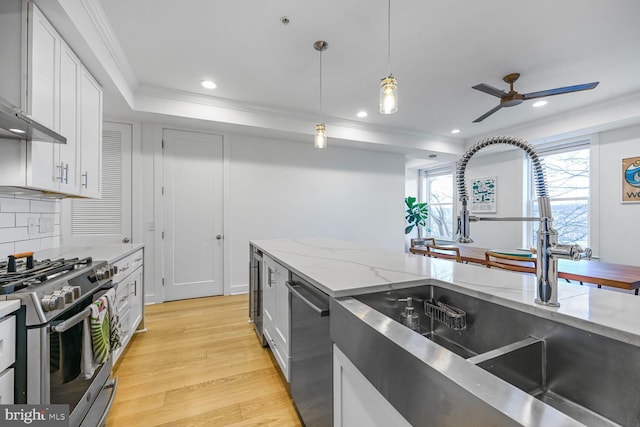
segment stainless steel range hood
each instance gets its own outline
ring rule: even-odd
[[[47,142],[63,144],[67,143],[66,138],[58,133],[35,121],[0,96],[0,138],[4,138],[33,141]]]

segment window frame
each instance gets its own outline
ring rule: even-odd
[[[430,178],[440,176],[451,175],[452,179],[451,198],[452,198],[451,203],[452,220],[450,225],[451,237],[447,236],[437,236],[432,234],[431,230],[428,235],[442,241],[451,241],[455,240],[455,227],[457,212],[457,207],[456,198],[457,196],[455,178],[455,163],[420,170],[420,201],[429,203],[429,214],[431,215],[431,209],[430,196],[431,192],[430,183]],[[448,205],[448,203],[443,203],[440,205]]]
[[[587,200],[587,229],[588,235],[587,239],[591,248],[596,247],[598,242],[597,227],[593,227],[597,222],[597,215],[594,215],[597,204],[597,192],[593,192],[597,184],[595,176],[597,172],[597,140],[593,136],[567,140],[559,141],[535,146],[537,152],[544,165],[544,157],[551,155],[583,150],[589,149],[589,196],[573,197],[564,197],[550,198],[550,202],[557,201],[574,201]],[[526,168],[528,172],[528,179],[525,180],[527,187],[525,190],[527,195],[526,206],[526,216],[534,216],[533,206],[537,201],[537,197],[533,180],[533,166],[530,158],[526,155]],[[534,231],[534,222],[526,222],[523,228],[523,247],[529,247],[535,240]],[[563,243],[576,243],[574,242],[560,242]]]

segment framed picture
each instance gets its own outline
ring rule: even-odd
[[[622,203],[636,203],[640,202],[640,157],[633,157],[622,159]]]
[[[486,178],[476,179],[472,180],[472,187],[471,212],[476,213],[497,213],[496,194],[496,177],[488,177]]]

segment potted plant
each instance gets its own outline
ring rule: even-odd
[[[405,197],[406,212],[405,218],[409,225],[405,229],[405,234],[411,233],[414,227],[417,229],[418,239],[411,239],[411,246],[414,246],[421,243],[422,237],[421,227],[425,227],[426,231],[430,231],[430,229],[426,227],[428,216],[428,203],[416,203],[416,197]]]

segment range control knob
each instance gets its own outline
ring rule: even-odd
[[[81,289],[79,286],[75,286],[65,285],[67,286],[63,286],[62,290],[70,294],[71,296],[71,301],[67,301],[67,302],[71,302],[81,297]]]
[[[73,293],[69,291],[68,291],[63,288],[64,289],[57,290],[53,292],[54,297],[55,296],[59,296],[63,298],[65,304],[72,303],[73,301]]]
[[[110,270],[106,268],[101,268],[96,271],[96,276],[98,279],[99,280],[105,280],[110,278],[111,276]]]
[[[64,308],[65,304],[65,300],[63,296],[53,294],[51,295],[45,295],[41,300],[42,306],[44,311],[47,312],[55,310]]]

